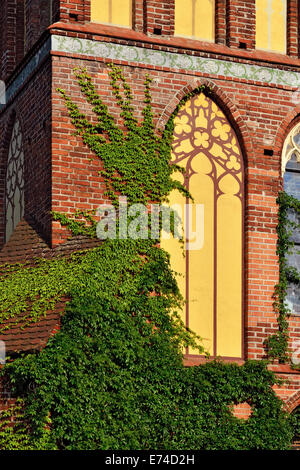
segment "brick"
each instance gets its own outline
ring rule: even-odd
[[[142,118],[144,81],[147,73],[159,80],[151,84],[156,128],[163,128],[181,99],[201,84],[211,88],[211,96],[224,111],[239,137],[245,161],[247,188],[245,206],[245,264],[244,268],[245,302],[245,359],[265,359],[264,340],[279,329],[272,304],[275,285],[278,281],[278,257],[276,253],[277,195],[282,186],[281,171],[281,151],[286,135],[299,120],[300,106],[295,103],[295,88],[287,85],[277,86],[269,83],[229,77],[204,74],[196,70],[192,71],[132,63],[127,61],[116,60],[132,88],[138,117]],[[74,129],[56,87],[63,87],[92,121],[95,117],[83,98],[72,73],[73,67],[86,67],[118,124],[121,124],[120,112],[110,87],[106,64],[109,60],[69,53],[52,53],[0,114],[0,197],[4,202],[7,153],[15,115],[22,125],[26,162],[26,185],[25,190],[26,218],[13,236],[12,243],[4,245],[4,204],[0,204],[0,262],[28,259],[34,256],[55,256],[68,248],[70,234],[50,218],[50,210],[67,212],[80,208],[95,209],[106,200],[104,180],[98,174],[101,165],[97,158],[90,161],[91,154],[80,138],[73,135]],[[205,57],[214,57],[245,64],[268,65],[283,70],[290,69],[299,71],[298,52],[298,6],[295,0],[288,0],[287,57],[255,50],[255,0],[216,0],[216,45],[184,38],[174,38],[174,1],[135,0],[133,12],[133,32],[122,28],[90,24],[90,0],[52,0],[52,18],[42,0],[40,11],[38,0],[28,0],[24,11],[25,29],[15,30],[21,25],[17,12],[18,0],[5,0],[0,12],[1,37],[0,62],[1,76],[12,81],[17,65],[21,68],[26,64],[25,53],[42,44],[42,37],[50,23],[57,22],[50,31],[63,36],[80,37],[119,44],[139,45],[149,51],[159,50]],[[20,336],[19,332],[11,332],[10,340],[13,347],[38,348],[50,333],[55,322],[51,316],[54,323],[41,325],[30,335]],[[289,383],[276,391],[291,408],[298,403],[299,375],[288,371]],[[290,344],[300,339],[300,317],[291,317],[289,321],[290,329]],[[245,407],[236,410],[237,415],[245,417]],[[87,241],[77,240],[74,245],[79,249]],[[273,151],[272,157],[263,155],[266,148]],[[161,35],[153,35],[154,28],[161,28]],[[246,52],[240,49],[240,42],[246,43]],[[198,359],[188,358],[189,365],[195,364]],[[27,228],[26,223],[33,229],[34,233]],[[283,375],[282,368],[277,373]]]

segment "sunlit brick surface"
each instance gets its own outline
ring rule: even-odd
[[[287,42],[287,56],[255,50],[255,1],[216,0],[215,44],[173,37],[174,27],[174,0],[162,2],[135,0],[133,14],[133,30],[90,24],[90,2],[86,0],[52,0],[52,16],[29,13],[36,11],[38,0],[27,1],[25,30],[16,9],[21,0],[5,0],[0,10],[0,33],[3,40],[0,52],[0,79],[5,80],[7,88],[15,83],[19,73],[38,52],[50,34],[82,40],[87,39],[112,44],[138,46],[148,52],[148,63],[114,58],[114,63],[120,65],[133,93],[138,118],[142,118],[144,81],[147,73],[153,78],[152,89],[156,128],[163,128],[182,98],[204,83],[211,91],[210,96],[224,112],[238,136],[244,158],[246,189],[244,232],[245,243],[244,266],[244,359],[266,359],[265,338],[279,330],[273,306],[274,287],[278,281],[278,258],[276,253],[277,195],[282,186],[281,171],[281,152],[286,135],[300,119],[300,96],[298,87],[284,81],[284,71],[300,73],[298,50],[297,0],[288,1]],[[76,53],[69,50],[47,54],[36,69],[23,78],[17,92],[0,112],[0,197],[4,202],[6,162],[13,124],[17,116],[22,129],[25,162],[25,215],[38,235],[39,243],[30,231],[24,231],[22,236],[17,232],[14,244],[4,247],[4,203],[0,204],[0,259],[8,263],[16,255],[18,261],[49,249],[64,246],[70,234],[51,220],[50,211],[72,212],[78,209],[94,209],[106,201],[104,183],[98,172],[99,164],[80,139],[73,135],[74,129],[57,88],[63,88],[92,120],[96,119],[82,96],[73,74],[73,67],[86,67],[105,103],[120,125],[119,109],[110,87],[106,64],[112,60],[81,53],[79,46]],[[221,60],[243,71],[243,67],[261,66],[282,71],[282,83],[271,83],[262,77],[250,80],[245,73],[223,76],[208,68],[201,72],[196,68],[185,69],[157,64],[151,54],[156,51],[183,54],[185,59],[196,57]],[[289,381],[275,389],[290,411],[299,405],[300,374],[282,365],[274,365],[274,371]],[[290,350],[297,360],[296,346],[300,340],[300,316],[290,316]],[[195,357],[185,359],[187,365],[193,365],[200,361]],[[25,48],[22,42],[22,30],[27,38]],[[246,414],[246,409],[239,405],[237,412]],[[27,247],[22,254],[22,244]],[[49,334],[53,331],[49,324]]]

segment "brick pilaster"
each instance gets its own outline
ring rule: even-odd
[[[133,29],[138,32],[143,32],[144,30],[144,0],[134,0],[133,3],[133,16],[132,14],[133,20]]]
[[[25,3],[25,52],[28,52],[46,28],[50,25],[51,21],[51,9],[50,4],[48,0],[27,0]]]
[[[226,0],[216,0],[215,5],[215,39],[216,43],[226,45]]]
[[[144,32],[151,35],[153,34],[158,35],[169,36],[174,34],[175,20],[175,0],[164,0],[163,2],[159,0],[148,0],[144,2]]]
[[[254,49],[255,45],[256,12],[255,0],[227,0],[226,14],[227,26],[227,45],[230,47],[246,49]]]
[[[298,22],[299,18],[298,9],[299,8],[298,4],[298,0],[288,0],[287,3],[287,54],[293,57],[299,57],[298,31]]]
[[[60,0],[60,20],[67,22],[75,22],[81,24],[91,21],[91,0]]]
[[[24,53],[24,0],[4,0],[1,5],[0,18],[0,79],[5,81],[15,68],[16,66],[23,57]]]

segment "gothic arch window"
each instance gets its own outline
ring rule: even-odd
[[[181,108],[174,121],[175,125],[173,143],[172,162],[184,167],[186,171],[185,175],[180,175],[186,187],[192,194],[194,202],[186,199],[175,190],[170,196],[170,203],[183,207],[186,203],[186,211],[183,223],[185,235],[185,258],[177,239],[162,240],[162,246],[171,253],[171,265],[174,271],[178,273],[178,282],[182,295],[187,300],[185,310],[182,314],[185,324],[202,337],[205,346],[212,356],[220,356],[230,358],[241,358],[243,354],[243,322],[242,318],[243,304],[243,247],[244,179],[243,158],[237,135],[224,114],[215,102],[202,93],[191,98]],[[193,355],[195,351],[189,349],[188,354]],[[202,227],[196,221],[199,216]]]
[[[175,35],[177,36],[195,38],[213,42],[215,39],[215,0],[175,0]]]
[[[284,144],[282,156],[282,170],[284,189],[285,192],[300,200],[300,122],[289,132]],[[299,286],[290,283],[288,287],[286,303],[293,314],[300,314],[300,295]],[[291,239],[294,243],[293,252],[288,255],[288,264],[300,271],[300,230],[294,230],[291,236]],[[290,210],[289,215],[290,220],[299,224],[300,222],[299,218],[294,211]]]
[[[287,14],[287,0],[256,0],[256,48],[264,50],[277,52],[286,54]]]
[[[6,177],[6,242],[8,241],[16,226],[23,216],[24,214],[24,160],[23,141],[21,129],[18,119],[16,119],[14,125],[10,142],[7,164]]]
[[[101,1],[97,0],[91,0],[91,21],[100,23],[109,24],[131,28],[132,26],[132,11],[133,5],[132,0],[105,0]]]

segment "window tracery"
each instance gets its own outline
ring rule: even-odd
[[[244,182],[242,153],[234,130],[218,105],[203,93],[190,99],[180,110],[174,121],[174,133],[172,162],[185,168],[185,175],[180,175],[194,199],[193,203],[174,191],[170,196],[170,204],[180,206],[189,205],[188,215],[183,222],[185,237],[185,259],[181,253],[180,244],[173,239],[163,241],[163,247],[171,253],[171,264],[175,272],[182,273],[177,279],[182,295],[187,301],[183,318],[187,325],[204,339],[204,344],[212,355],[233,358],[242,358],[242,322],[243,232]],[[195,220],[197,205],[204,205],[204,236],[202,245],[191,248],[195,224],[191,228],[189,219]],[[188,351],[190,355],[195,351]]]
[[[13,128],[10,144],[7,164],[6,177],[6,241],[8,241],[16,226],[22,218],[24,214],[24,161],[23,140],[20,123],[17,118]]]

